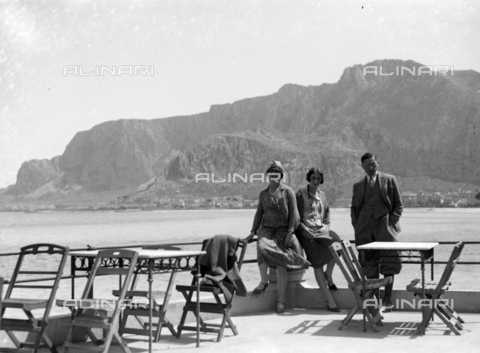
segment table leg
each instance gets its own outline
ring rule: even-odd
[[[199,316],[200,310],[200,303],[199,299],[200,287],[200,264],[198,256],[197,257],[197,272],[196,277],[197,275],[196,288],[196,296],[197,300],[196,309],[196,319],[197,339],[197,347],[200,347],[200,337],[199,339],[200,331],[200,314]]]
[[[422,283],[422,297],[424,300],[425,296],[425,254],[422,250],[421,255],[421,263]],[[424,335],[425,331],[425,327],[426,323],[424,322],[425,320],[425,309],[423,305],[422,306],[422,322],[420,328],[420,334]]]
[[[433,282],[434,278],[434,250],[432,247],[432,255],[430,260],[431,266],[431,279]]]
[[[70,271],[71,277],[71,299],[74,299],[75,297],[75,272],[76,274],[75,267],[75,257],[73,256],[71,256],[71,267]]]
[[[88,268],[89,268],[88,273],[90,276],[90,274],[92,270],[95,259],[96,258],[90,258],[89,256],[88,260],[89,264]],[[87,298],[92,299],[94,298],[94,283],[92,283],[90,292],[88,293]]]
[[[363,324],[363,332],[366,332],[366,326],[365,303],[365,276],[362,276],[362,306]]]
[[[365,277],[366,276],[362,275],[362,307],[363,325],[363,332],[366,332],[366,323],[365,310],[366,310],[364,306],[365,306]],[[365,252],[361,253],[363,254],[362,258],[366,257],[365,256]]]
[[[149,353],[153,352],[152,351],[152,334],[153,336],[152,327],[152,310],[153,303],[152,296],[152,286],[153,278],[152,274],[153,266],[153,261],[155,260],[149,259],[148,262],[148,273],[149,293]]]
[[[433,282],[434,278],[434,248],[432,248],[432,255],[430,260],[431,266],[431,279]],[[432,317],[431,321],[434,321],[434,315],[432,315]],[[433,306],[433,301],[432,304]]]

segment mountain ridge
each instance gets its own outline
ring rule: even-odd
[[[121,120],[104,122],[87,131],[78,132],[66,147],[64,154],[48,160],[34,160],[23,163],[18,173],[16,184],[6,188],[2,196],[14,199],[54,198],[61,194],[94,193],[111,191],[132,192],[141,185],[159,178],[172,183],[191,180],[193,174],[213,170],[220,174],[222,168],[243,168],[248,172],[261,169],[273,158],[283,158],[284,165],[292,165],[292,184],[302,183],[305,169],[317,162],[324,168],[331,187],[347,182],[360,173],[359,158],[366,150],[378,154],[385,171],[401,176],[427,176],[454,181],[462,181],[480,184],[480,144],[476,129],[480,122],[480,73],[472,70],[456,71],[449,75],[412,75],[408,71],[403,75],[382,76],[364,73],[366,67],[381,67],[383,72],[393,72],[399,67],[411,68],[424,66],[416,62],[388,59],[345,68],[338,82],[322,84],[318,86],[284,85],[275,93],[259,97],[247,98],[231,103],[210,106],[209,111],[192,115],[149,120]]]

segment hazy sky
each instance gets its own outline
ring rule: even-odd
[[[62,154],[76,132],[90,129],[101,122],[120,119],[150,119],[207,112],[212,104],[230,103],[243,98],[272,94],[285,84],[317,85],[336,82],[345,68],[379,59],[410,59],[426,65],[453,65],[456,70],[471,69],[480,72],[480,4],[479,0],[385,1],[296,1],[292,0],[164,1],[67,1],[10,1],[0,0],[0,188],[15,183],[17,172],[23,162],[33,159],[49,159]],[[121,76],[106,73],[102,76],[63,75],[65,66],[73,66],[87,74],[100,65],[112,69],[124,65],[153,65],[153,75]]]

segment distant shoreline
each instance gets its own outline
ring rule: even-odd
[[[200,208],[196,209],[192,208],[171,208],[167,209],[161,208],[149,208],[105,209],[73,209],[41,209],[27,210],[23,209],[19,210],[10,210],[0,209],[0,213],[42,213],[46,214],[51,213],[67,213],[78,212],[101,213],[99,212],[108,213],[123,213],[146,212],[160,212],[177,211],[188,212],[215,211],[230,212],[250,210],[257,210],[253,208]],[[472,207],[458,207],[457,208],[451,207],[405,207],[404,211],[416,210],[422,212],[459,212],[459,211],[471,213],[480,213],[480,206]],[[342,210],[349,211],[350,207],[330,207],[331,210],[336,210],[340,211]]]

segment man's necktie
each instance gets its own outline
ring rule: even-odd
[[[369,181],[369,186],[372,187],[374,186],[374,181],[373,177],[369,177],[368,183]]]

